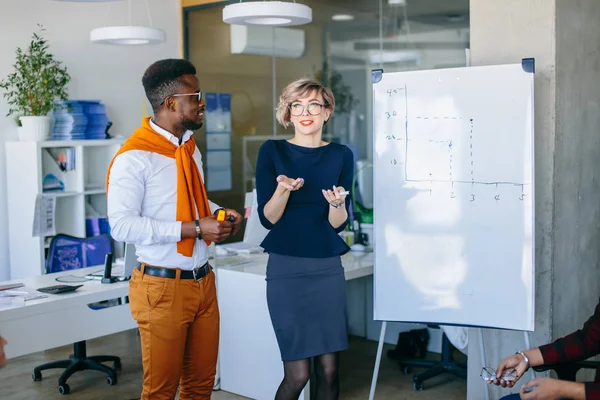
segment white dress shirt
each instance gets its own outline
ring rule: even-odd
[[[138,150],[129,150],[116,157],[110,171],[108,187],[107,212],[111,230],[111,236],[117,241],[135,244],[138,261],[155,266],[191,270],[206,263],[208,259],[208,248],[204,240],[196,240],[191,258],[177,252],[177,244],[181,239],[181,221],[176,221],[177,189],[177,173],[176,160],[156,153]],[[178,138],[155,124],[151,118],[150,123],[153,130],[162,135],[175,145],[180,146]],[[193,157],[204,181],[201,152],[196,147]],[[184,133],[182,143],[188,142],[194,132],[188,131]],[[220,207],[209,201],[211,213]]]

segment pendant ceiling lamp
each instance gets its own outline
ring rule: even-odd
[[[312,9],[305,5],[294,2],[282,1],[253,1],[241,2],[225,6],[223,10],[223,22],[234,25],[251,25],[274,26],[291,26],[307,24],[312,21]]]
[[[129,25],[125,26],[110,26],[93,29],[90,33],[90,39],[93,43],[119,45],[139,45],[158,44],[166,41],[166,35],[163,30],[151,27],[153,25],[147,0],[144,0],[145,6],[150,27],[140,26],[131,26],[132,15],[131,0],[128,0],[129,10]]]
[[[104,2],[108,2],[123,1],[121,0],[53,0],[56,1],[66,2],[85,3],[91,3]]]

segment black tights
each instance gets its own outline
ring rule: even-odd
[[[330,353],[314,357],[314,363],[316,379],[316,400],[337,400],[339,396],[339,386],[338,371],[339,353]],[[310,359],[301,359],[303,360],[284,361],[284,378],[279,387],[274,400],[297,400],[308,381],[310,376]]]

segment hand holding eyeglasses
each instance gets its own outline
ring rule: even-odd
[[[483,380],[489,383],[493,383],[497,378],[498,372],[492,368],[488,367],[483,367],[480,375]],[[501,374],[501,379],[507,382],[516,382],[517,378],[517,369],[510,369],[508,370],[504,370]]]
[[[488,383],[492,383],[504,387],[513,387],[515,383],[519,380],[528,368],[526,361],[520,354],[516,354],[503,359],[500,363],[496,371],[496,376],[493,380],[489,380]],[[507,372],[512,372],[511,374],[507,374]]]

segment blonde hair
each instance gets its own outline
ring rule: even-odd
[[[276,112],[276,118],[281,125],[286,128],[290,125],[290,118],[291,116],[289,107],[292,103],[305,96],[310,92],[315,91],[323,97],[325,108],[330,110],[331,114],[333,113],[335,106],[335,100],[332,92],[327,88],[318,82],[309,78],[303,78],[290,83],[286,86],[281,94]]]

